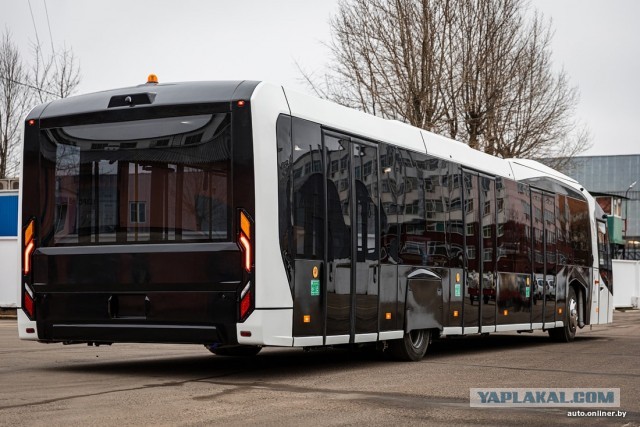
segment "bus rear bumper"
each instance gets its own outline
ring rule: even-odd
[[[233,344],[233,338],[229,340],[229,332],[225,326],[203,325],[196,326],[192,325],[140,324],[52,324],[47,329],[51,332],[50,339],[40,340],[69,343],[81,342],[98,343],[114,343],[119,342],[142,343],[182,343],[205,344],[218,343]]]
[[[42,342],[85,343],[178,343],[231,345],[236,344],[237,300],[235,291],[192,291],[176,292],[155,290],[131,293],[117,292],[43,292],[36,294],[36,307],[37,339]]]
[[[17,309],[18,325],[18,329],[19,337],[21,340],[25,340],[38,341],[38,333],[37,326],[36,322],[29,319],[22,309],[21,307]]]
[[[272,309],[256,308],[250,316],[242,323],[237,323],[237,343],[245,345],[288,346],[293,346],[292,327],[292,322],[293,308]]]

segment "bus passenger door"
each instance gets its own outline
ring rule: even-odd
[[[464,249],[463,298],[463,334],[480,333],[481,306],[482,296],[481,280],[482,276],[482,265],[480,261],[482,254],[482,247],[481,230],[479,218],[480,205],[479,178],[476,173],[462,170],[463,196],[463,211]]]
[[[598,250],[598,270],[594,272],[594,285],[598,290],[598,310],[597,324],[605,324],[609,322],[610,312],[613,306],[612,297],[612,266],[610,248],[606,225],[605,221],[597,220]]]
[[[531,318],[532,328],[541,328],[545,311],[545,289],[547,286],[547,280],[545,272],[545,246],[544,241],[545,227],[543,215],[543,194],[537,190],[531,189],[531,198],[533,253],[533,270],[534,274],[530,292],[531,294]]]
[[[379,215],[377,165],[378,151],[376,146],[360,141],[353,141],[352,146],[352,162],[355,187],[354,191],[355,199],[353,212],[355,216],[352,222],[355,226],[355,270],[354,303],[355,309],[354,324],[355,341],[373,341],[377,339],[378,326],[379,248]]]
[[[551,194],[545,193],[543,197],[544,240],[545,244],[545,281],[543,291],[544,307],[544,316],[543,320],[545,328],[552,327],[551,323],[555,321],[556,311],[556,276],[558,268],[557,255],[557,235],[555,205],[555,196]]]
[[[378,324],[379,248],[378,237],[379,233],[378,170],[378,158],[377,147],[362,141],[353,141],[346,136],[325,132],[324,137],[327,195],[327,263],[328,275],[326,297],[326,333],[325,344],[336,344],[377,340]]]
[[[327,248],[326,254],[327,280],[325,306],[326,325],[325,334],[325,344],[342,344],[350,342],[352,319],[351,279],[352,275],[352,244],[351,195],[352,191],[350,141],[348,137],[324,132],[323,137],[325,151],[326,191],[326,212]]]
[[[481,332],[495,332],[497,308],[496,303],[497,288],[496,259],[496,187],[496,182],[494,178],[483,176],[479,176],[480,190],[480,206],[481,222],[482,226],[481,231],[482,253],[481,264],[482,268],[481,291],[481,297],[479,301],[481,316]]]

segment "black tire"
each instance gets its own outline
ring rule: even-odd
[[[233,345],[231,346],[225,346],[214,348],[206,347],[209,351],[219,356],[245,357],[249,357],[256,356],[260,352],[262,348],[261,346],[243,345]]]
[[[424,356],[428,347],[430,339],[430,330],[425,329],[421,330],[414,330],[405,334],[402,339],[391,341],[390,346],[393,355],[397,360],[412,361],[420,361]]]
[[[567,297],[567,304],[563,321],[564,327],[549,329],[549,334],[552,340],[559,342],[572,342],[574,339],[576,334],[578,321],[577,304],[577,299],[575,290],[570,286]]]

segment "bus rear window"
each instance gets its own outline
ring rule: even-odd
[[[216,114],[110,123],[91,124],[45,129],[41,146],[44,171],[44,218],[52,218],[53,239],[48,245],[78,245],[215,241],[229,240],[230,208],[228,204],[231,136],[229,112]]]

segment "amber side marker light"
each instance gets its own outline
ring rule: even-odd
[[[310,323],[311,321],[311,316],[309,315],[304,315],[303,318],[303,322],[306,323]]]
[[[503,312],[503,315],[506,316],[508,315],[508,310],[505,309]]]
[[[459,315],[459,311],[455,310],[453,312],[453,316],[456,317],[460,316]]]
[[[561,314],[563,313],[563,309],[562,308],[558,308],[558,313]]]
[[[391,320],[392,318],[392,316],[390,312],[386,312],[388,313],[385,313],[385,319],[387,320]]]

